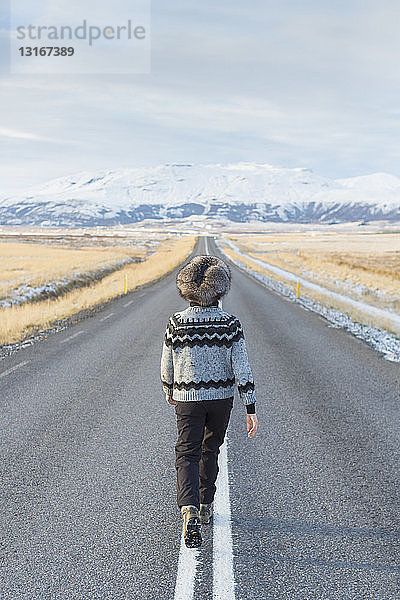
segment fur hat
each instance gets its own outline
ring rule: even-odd
[[[227,264],[217,257],[213,256],[197,255],[180,270],[177,276],[177,286],[180,294],[186,301],[193,302],[205,307],[214,304],[230,290],[231,273]]]

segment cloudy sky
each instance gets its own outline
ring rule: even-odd
[[[102,75],[15,75],[7,73],[7,61],[2,53],[0,81],[0,192],[23,187],[55,177],[83,170],[154,165],[175,162],[222,162],[253,161],[291,167],[307,167],[319,174],[332,177],[344,177],[382,171],[400,176],[400,39],[398,33],[400,3],[394,0],[226,0],[152,0],[151,61],[150,74]],[[7,29],[8,16],[3,7],[2,28]],[[91,3],[87,1],[88,17],[95,20]],[[117,18],[120,2],[112,2]],[[62,7],[63,2],[52,0],[52,6]],[[17,0],[20,11],[26,0]]]

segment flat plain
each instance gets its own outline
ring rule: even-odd
[[[0,307],[0,345],[18,341],[43,328],[48,328],[54,322],[100,304],[122,294],[125,290],[129,292],[139,286],[159,278],[182,262],[194,247],[196,237],[189,235],[147,232],[119,233],[103,231],[101,235],[93,235],[63,232],[41,234],[37,232],[18,234],[19,240],[14,240],[15,236],[7,236],[10,241],[0,240],[0,300],[11,301],[13,305]],[[23,297],[28,285],[31,296]],[[22,303],[12,302],[17,296]],[[40,294],[48,295],[43,300]]]
[[[257,235],[232,235],[228,237],[246,254],[291,272],[325,287],[330,290],[339,292],[381,308],[387,308],[400,312],[400,235],[396,233],[354,233],[319,231],[277,233]]]

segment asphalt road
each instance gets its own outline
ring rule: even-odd
[[[174,599],[181,532],[175,497],[174,447],[176,435],[175,410],[164,402],[159,381],[159,364],[164,328],[170,314],[186,306],[176,292],[174,274],[151,286],[115,301],[102,312],[0,362],[0,450],[1,454],[0,543],[0,599],[5,600],[39,600]],[[245,410],[236,398],[228,433],[228,462],[236,600],[265,599],[316,600],[400,600],[399,412],[400,366],[386,361],[361,341],[272,292],[234,267],[232,288],[223,308],[239,317],[243,325],[258,392],[259,431],[252,441],[245,434]],[[213,599],[213,535],[209,527],[199,557],[193,599]],[[212,241],[208,241],[210,253],[217,253]],[[204,240],[200,241],[199,252],[204,253]]]

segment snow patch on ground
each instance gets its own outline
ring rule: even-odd
[[[255,278],[260,281],[267,287],[277,292],[290,300],[299,304],[308,310],[316,312],[332,323],[333,326],[342,328],[350,332],[356,337],[363,340],[376,350],[381,353],[385,359],[394,362],[400,362],[400,339],[387,331],[382,329],[361,324],[354,321],[346,314],[336,309],[328,308],[317,302],[310,299],[303,298],[297,299],[296,294],[284,285],[267,276],[252,270],[249,264],[249,273]],[[223,237],[223,242],[230,246],[234,251],[245,259],[246,257],[233,243]],[[247,268],[247,262],[235,261],[235,264],[245,271]],[[215,239],[215,242],[220,251],[224,253],[224,248],[221,240]],[[329,290],[325,290],[329,296]]]
[[[391,310],[393,304],[393,310],[396,312],[394,305],[400,302],[400,295],[396,294],[391,294],[375,287],[369,287],[360,283],[355,283],[350,280],[342,280],[329,278],[329,274],[325,272],[318,273],[299,267],[302,278],[305,278],[311,282],[313,281],[326,289],[326,290],[340,293],[341,292],[351,298],[353,298],[359,302],[366,304],[363,300],[367,297],[376,299],[378,301],[387,303],[387,307],[381,310]],[[326,285],[330,285],[333,289],[329,289]],[[370,303],[369,306],[374,307]]]
[[[105,277],[119,270],[129,264],[140,262],[144,259],[136,257],[132,257],[117,262],[111,265],[105,266],[93,271],[73,274],[72,276],[63,278],[37,286],[33,286],[28,283],[22,285],[11,291],[11,295],[4,299],[0,299],[0,308],[4,308],[14,306],[18,306],[30,302],[36,302],[48,299],[53,299],[62,296],[74,289],[89,286],[100,281]]]

